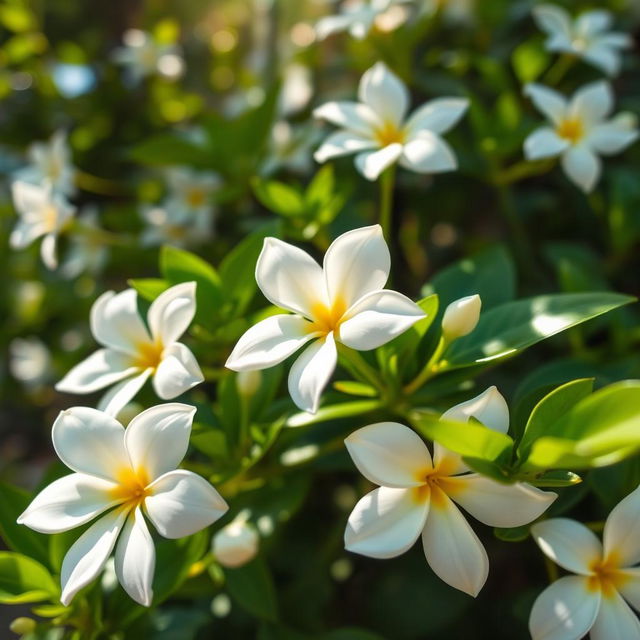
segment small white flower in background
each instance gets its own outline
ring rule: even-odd
[[[625,112],[607,120],[613,108],[614,99],[610,85],[606,82],[600,81],[583,86],[568,100],[556,91],[540,84],[528,84],[523,91],[530,97],[537,109],[549,119],[552,125],[538,129],[528,136],[524,144],[525,155],[530,161],[560,156],[563,169],[569,179],[586,192],[590,192],[599,180],[602,170],[599,155],[613,155],[621,152],[638,138],[637,121],[635,115]]]
[[[67,278],[74,278],[86,273],[93,274],[100,273],[106,265],[109,254],[109,248],[97,237],[101,232],[99,225],[99,215],[97,207],[88,205],[83,208],[78,216],[79,230],[70,236],[70,245],[67,251],[65,259],[61,265],[60,270],[63,276]]]
[[[351,36],[357,39],[364,39],[379,19],[383,19],[385,14],[404,4],[412,2],[414,0],[352,0],[343,2],[338,15],[327,16],[318,21],[315,28],[317,39],[322,40],[337,32],[348,31]],[[400,26],[400,23],[394,26]]]
[[[479,320],[481,308],[481,297],[476,294],[456,300],[448,305],[443,316],[442,323],[442,330],[444,338],[449,342],[458,338],[470,334],[475,328]]]
[[[403,167],[419,173],[439,173],[457,169],[457,160],[452,150],[441,136],[455,125],[464,114],[468,106],[468,100],[461,98],[441,98],[430,101],[416,110],[406,119],[409,102],[409,93],[403,82],[382,63],[377,63],[363,75],[359,87],[359,103],[344,101],[327,103],[315,109],[314,116],[338,126],[342,129],[330,135],[315,153],[315,159],[321,163],[337,157],[356,153],[355,164],[360,173],[369,180],[376,180],[385,169],[397,162]]]
[[[51,374],[51,354],[47,347],[41,340],[34,336],[26,338],[16,338],[11,341],[9,347],[10,358],[9,363],[9,369],[14,378],[29,386],[38,386],[47,380]]]
[[[117,294],[111,291],[105,293],[96,300],[91,310],[91,330],[94,337],[103,347],[71,369],[56,386],[57,391],[80,394],[91,393],[114,384],[98,404],[100,409],[115,416],[139,391],[150,376],[155,392],[162,399],[172,399],[203,381],[204,377],[192,352],[178,340],[188,328],[196,312],[195,281],[172,286],[152,302],[148,312],[146,326],[137,309],[137,293],[131,288]]]
[[[260,175],[270,176],[282,168],[296,173],[307,174],[313,170],[313,150],[323,136],[317,127],[306,125],[293,125],[285,120],[280,120],[274,124],[271,130],[266,157],[260,168]]]
[[[548,51],[566,53],[577,56],[611,76],[619,74],[621,66],[621,51],[632,47],[633,40],[628,34],[609,30],[612,23],[612,14],[606,10],[598,9],[584,12],[574,20],[566,10],[554,4],[542,4],[533,8],[532,13],[539,28],[548,35],[545,45]]]
[[[263,294],[275,305],[294,313],[271,316],[252,327],[241,337],[227,361],[226,366],[234,371],[259,370],[279,364],[312,339],[312,344],[300,355],[291,368],[288,385],[292,399],[301,410],[316,413],[321,395],[337,364],[337,341],[354,350],[372,350],[388,342],[408,329],[425,315],[422,309],[404,295],[384,288],[390,269],[390,255],[379,225],[349,231],[337,238],[327,250],[322,267],[301,249],[274,238],[266,238],[256,266],[256,280]]]
[[[640,567],[636,566],[640,561],[640,487],[617,504],[606,520],[602,542],[583,524],[567,518],[554,518],[532,525],[531,534],[546,556],[574,575],[562,577],[554,582],[539,595],[531,611],[529,627],[533,640],[578,640],[588,633],[591,640],[640,640],[640,623],[636,614],[629,605],[640,612]]]
[[[144,78],[157,73],[169,79],[177,79],[184,73],[184,63],[179,46],[171,44],[161,44],[156,42],[151,34],[137,29],[130,29],[125,32],[123,36],[124,45],[114,51],[113,58],[116,63],[124,66],[129,76],[134,83],[140,82]]]
[[[60,413],[52,428],[53,445],[61,461],[74,472],[55,481],[38,494],[17,521],[36,531],[49,534],[67,531],[86,524],[100,516],[78,539],[67,552],[61,568],[62,603],[67,606],[77,592],[96,578],[115,549],[115,570],[119,582],[132,599],[145,606],[150,606],[153,597],[152,584],[155,568],[155,548],[146,521],[150,521],[162,537],[173,539],[189,536],[211,525],[228,510],[228,506],[216,490],[203,478],[187,470],[177,469],[187,451],[195,407],[173,403],[151,407],[133,419],[126,429],[112,417],[91,408],[75,407]]]
[[[210,208],[196,213],[164,203],[157,205],[145,205],[140,212],[141,217],[146,224],[146,228],[142,232],[140,241],[143,246],[158,246],[167,244],[178,247],[187,247],[208,241],[212,236],[213,209]]]
[[[15,175],[16,179],[37,185],[42,186],[48,183],[54,192],[70,197],[75,193],[74,179],[75,175],[75,169],[72,163],[71,151],[68,144],[66,133],[61,130],[55,132],[49,142],[36,142],[29,147],[28,156],[31,164],[17,171]]]
[[[279,95],[278,112],[282,118],[286,118],[295,115],[304,109],[309,103],[313,95],[314,88],[311,70],[308,66],[297,63],[291,63],[286,66],[283,72],[283,77],[282,88]]]
[[[181,210],[195,214],[211,211],[212,207],[211,198],[214,192],[220,187],[221,181],[218,175],[213,173],[201,173],[188,168],[179,167],[170,169],[166,173],[169,191],[166,208],[170,209]]]
[[[11,186],[13,202],[18,214],[19,218],[10,236],[10,246],[14,249],[23,249],[30,245],[38,238],[43,237],[41,245],[41,257],[47,269],[55,269],[57,265],[57,237],[72,217],[76,210],[61,193],[54,192],[48,182],[40,186],[17,180],[13,182]]]
[[[441,12],[444,21],[448,23],[460,23],[469,22],[473,20],[475,12],[475,0],[424,0],[423,10],[428,14],[434,14],[437,12]]]
[[[255,528],[247,522],[247,518],[241,514],[214,535],[212,542],[212,552],[217,562],[223,566],[229,568],[239,567],[249,562],[256,556],[259,546],[259,536]]]
[[[351,513],[345,533],[345,549],[374,558],[391,558],[407,552],[421,535],[427,562],[438,576],[448,584],[475,597],[486,581],[489,565],[486,550],[454,502],[485,524],[495,527],[512,527],[524,525],[538,518],[557,497],[555,493],[545,492],[524,483],[502,484],[476,473],[470,473],[460,457],[435,442],[433,460],[426,445],[414,431],[398,423],[386,422],[367,426],[351,434],[344,442],[356,466],[364,476],[379,487],[362,498]],[[504,433],[508,430],[509,414],[504,399],[494,386],[477,397],[455,406],[443,414],[442,419],[466,421],[473,417],[489,428]]]

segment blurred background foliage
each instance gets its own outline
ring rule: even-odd
[[[398,27],[380,25],[362,42],[341,35],[316,43],[312,24],[336,6],[328,0],[112,0],[103,4],[60,0],[3,0],[0,6],[0,169],[4,178],[0,195],[0,317],[0,479],[33,490],[64,471],[51,463],[50,427],[59,409],[86,401],[55,393],[53,383],[94,348],[87,316],[95,297],[107,289],[121,290],[132,277],[155,296],[158,277],[171,281],[171,251],[142,245],[143,208],[159,204],[167,192],[166,169],[186,167],[222,178],[211,207],[216,210],[213,237],[186,247],[216,267],[222,299],[200,308],[194,349],[208,380],[192,394],[199,408],[191,467],[221,481],[233,495],[238,425],[246,400],[238,396],[234,376],[220,368],[234,341],[249,324],[248,314],[265,306],[250,283],[262,236],[270,234],[314,246],[318,255],[341,231],[377,221],[378,188],[357,176],[349,157],[319,171],[311,156],[324,131],[310,116],[313,107],[335,97],[353,98],[361,73],[382,59],[410,86],[414,106],[440,94],[470,97],[470,113],[449,137],[459,159],[459,171],[432,178],[401,172],[395,189],[393,285],[416,299],[434,289],[452,298],[482,289],[484,303],[550,292],[616,291],[639,295],[640,146],[607,160],[601,185],[586,197],[551,163],[524,163],[521,143],[541,119],[521,93],[523,84],[536,79],[551,82],[558,73],[529,14],[534,3],[526,0],[476,1],[467,20],[450,23],[444,10]],[[341,540],[348,512],[369,486],[355,471],[340,441],[361,423],[345,418],[279,431],[292,408],[288,400],[272,401],[282,382],[281,367],[264,373],[262,396],[253,400],[251,420],[265,428],[251,437],[266,449],[280,432],[261,471],[230,500],[235,511],[247,506],[264,539],[260,558],[239,571],[197,565],[209,540],[199,535],[182,542],[171,599],[143,616],[117,591],[94,616],[108,638],[151,637],[160,640],[217,637],[228,638],[354,640],[435,638],[524,638],[531,603],[546,581],[545,566],[531,541],[512,546],[482,531],[492,562],[488,584],[475,601],[438,581],[425,564],[420,544],[400,558],[381,562],[345,554]],[[523,424],[533,404],[552,386],[576,377],[596,376],[596,386],[640,375],[638,310],[626,307],[545,342],[499,369],[483,373],[477,386],[495,384],[510,401],[513,422]],[[63,268],[49,273],[39,261],[36,247],[10,252],[7,239],[16,218],[8,190],[12,172],[24,165],[27,146],[66,130],[77,170],[75,203],[81,212],[94,210],[98,226],[82,233],[86,258],[79,269],[63,265],[77,235],[72,228],[62,241]],[[598,520],[640,480],[640,466],[634,457],[618,466],[590,472],[582,485],[565,490],[552,512],[560,513],[576,505],[581,519]],[[152,75],[134,83],[112,57],[130,29],[144,30],[171,53]],[[617,109],[640,113],[638,46],[626,55],[622,74],[614,81]],[[639,36],[640,12],[635,1],[604,0],[596,5],[614,11],[619,28]],[[554,85],[566,94],[601,76],[596,70],[578,62]],[[159,544],[158,574],[170,575],[175,546]],[[3,485],[0,507],[9,509],[12,493],[20,491]],[[594,7],[594,2],[564,2],[569,11]],[[19,610],[13,606],[0,621],[5,630]],[[444,410],[457,399],[434,399],[434,407]],[[141,407],[155,403],[148,389],[139,398]]]

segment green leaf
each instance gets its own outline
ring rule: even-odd
[[[515,72],[521,84],[535,81],[548,65],[549,59],[549,55],[541,45],[537,42],[529,41],[525,41],[514,50],[512,57],[512,64]]]
[[[154,300],[162,293],[171,286],[166,280],[155,278],[148,278],[144,279],[129,279],[127,282],[141,297],[150,302]]]
[[[549,337],[621,306],[636,301],[633,297],[615,293],[600,292],[596,293],[556,294],[542,296],[506,303],[483,313],[475,330],[469,334],[453,342],[443,355],[445,361],[444,370],[484,363],[514,355],[528,347]]]
[[[43,565],[29,557],[18,553],[0,551],[0,603],[11,604],[37,602],[56,598],[59,592],[58,587],[49,572]]]
[[[302,193],[293,187],[284,183],[272,180],[266,180],[256,177],[252,182],[254,193],[260,202],[269,210],[273,212],[287,217],[292,216],[294,217],[305,214],[305,202]]]
[[[276,591],[270,571],[262,558],[258,557],[251,562],[234,569],[225,570],[226,585],[230,594],[234,600],[251,614],[257,617],[271,621],[277,621],[277,608]]]
[[[378,400],[364,400],[362,401],[346,402],[338,404],[321,407],[315,414],[310,414],[306,412],[296,413],[289,418],[286,423],[285,427],[300,427],[336,419],[357,416],[382,408],[382,403]]]
[[[207,148],[181,137],[171,134],[160,134],[149,138],[135,146],[131,151],[131,156],[134,161],[153,166],[182,165],[200,168],[212,168],[212,157],[210,152]]]
[[[516,474],[511,478],[517,481],[526,482],[537,487],[565,487],[574,486],[582,482],[582,478],[578,475],[572,472],[563,470],[552,470],[536,473],[524,473]]]
[[[521,542],[528,538],[530,528],[528,524],[523,526],[508,528],[494,528],[494,535],[500,540],[507,542]]]
[[[373,398],[378,396],[378,391],[372,386],[368,384],[356,381],[346,380],[348,381],[337,381],[333,383],[333,387],[338,391],[349,395],[370,397]]]

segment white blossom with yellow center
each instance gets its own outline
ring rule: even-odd
[[[539,595],[532,608],[529,625],[533,640],[578,640],[588,633],[591,640],[640,640],[640,621],[630,606],[640,612],[640,567],[636,566],[640,561],[640,487],[617,504],[606,520],[602,542],[583,524],[567,518],[553,518],[533,525],[531,532],[538,545],[550,559],[574,575],[566,576],[554,582]]]
[[[638,138],[637,121],[633,114],[621,113],[611,119],[607,119],[613,108],[613,96],[610,85],[606,82],[600,81],[581,87],[569,101],[556,91],[540,84],[530,84],[525,87],[525,92],[532,100],[537,109],[550,120],[551,126],[539,128],[527,137],[524,144],[525,155],[530,161],[560,156],[563,169],[570,180],[586,192],[590,192],[596,185],[602,170],[599,155],[611,155],[620,153]]]
[[[188,282],[171,287],[155,299],[148,310],[146,326],[137,309],[137,294],[132,288],[120,293],[107,292],[97,299],[91,310],[91,329],[95,338],[103,347],[74,367],[56,386],[57,391],[72,393],[90,393],[117,383],[102,399],[98,407],[111,415],[116,415],[136,394],[150,376],[157,395],[163,399],[172,399],[203,381],[203,375],[192,352],[178,340],[188,328],[194,316],[196,307],[195,294],[196,282]]]
[[[360,173],[369,180],[376,180],[384,170],[397,162],[403,167],[416,172],[430,174],[456,170],[457,162],[454,152],[441,136],[457,123],[468,107],[468,100],[461,98],[441,98],[430,101],[406,118],[409,102],[409,93],[403,82],[382,63],[377,63],[363,75],[359,87],[359,102],[329,102],[314,110],[314,116],[338,126],[341,130],[330,135],[315,153],[315,159],[321,163],[334,158],[356,153],[355,164]]]
[[[228,506],[216,490],[203,478],[189,471],[176,468],[186,454],[195,408],[184,404],[172,403],[152,407],[133,418],[127,429],[107,414],[90,408],[76,407],[61,412],[52,429],[53,445],[61,461],[74,472],[55,481],[38,494],[17,521],[38,532],[50,534],[64,532],[86,524],[100,516],[73,544],[63,560],[61,571],[61,602],[67,606],[77,592],[96,578],[115,549],[115,569],[119,582],[132,599],[145,606],[150,606],[153,596],[152,585],[155,567],[155,549],[146,521],[150,521],[162,537],[174,539],[191,535],[213,523],[227,511]]]
[[[390,255],[379,225],[349,231],[337,238],[326,251],[323,267],[301,249],[274,238],[266,238],[256,266],[256,280],[264,295],[275,305],[294,313],[271,316],[252,327],[241,337],[227,361],[226,366],[235,371],[261,370],[282,362],[308,342],[314,341],[292,365],[288,382],[290,396],[300,409],[313,413],[317,411],[321,394],[335,368],[337,360],[336,341],[356,350],[371,350],[383,345],[402,333],[424,316],[423,310],[403,294],[382,288],[389,277]]]
[[[166,208],[170,210],[180,210],[193,214],[212,212],[211,196],[220,185],[221,181],[218,174],[197,172],[187,168],[180,168],[169,169],[166,174],[169,187],[169,196],[166,203]]]
[[[356,466],[364,476],[379,487],[363,497],[357,504],[350,515],[345,533],[345,549],[374,558],[391,558],[407,552],[421,535],[427,562],[438,576],[448,584],[473,596],[477,595],[486,581],[489,565],[487,554],[482,544],[455,503],[484,524],[495,527],[512,527],[524,525],[538,518],[557,497],[555,493],[542,491],[524,483],[502,484],[476,473],[470,473],[460,456],[435,443],[433,460],[426,445],[416,433],[402,424],[385,422],[361,428],[346,439],[345,444]],[[475,398],[457,405],[443,414],[444,419],[465,421],[472,417],[491,429],[506,433],[510,416],[504,399],[494,386]]]

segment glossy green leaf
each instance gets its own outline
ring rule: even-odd
[[[12,552],[0,551],[0,603],[7,604],[13,604],[35,602],[56,598],[59,590],[57,585],[48,571],[43,565],[29,557],[21,554]]]
[[[248,612],[257,617],[271,621],[275,621],[278,617],[277,610],[276,589],[270,571],[262,558],[258,557],[251,562],[234,569],[225,570],[226,585],[230,594],[235,601]]]
[[[377,397],[378,391],[372,386],[362,382],[346,380],[344,381],[335,381],[332,386],[338,391],[349,395],[371,397]]]
[[[275,213],[285,216],[298,216],[305,213],[305,202],[302,193],[293,187],[284,183],[278,181],[255,178],[252,182],[254,193],[258,199],[266,208]]]
[[[166,280],[155,278],[148,278],[144,279],[129,279],[127,282],[141,297],[150,302],[154,300],[162,293],[171,286]]]
[[[287,421],[285,426],[290,427],[300,427],[335,419],[357,416],[374,411],[382,407],[382,403],[378,400],[364,400],[360,401],[346,402],[338,404],[322,406],[315,414],[304,412],[297,413],[291,416]]]

